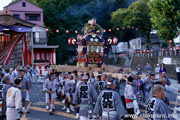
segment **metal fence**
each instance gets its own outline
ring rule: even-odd
[[[149,51],[151,50],[136,51],[133,53],[133,57],[142,57],[140,58],[149,57],[153,57],[168,56],[180,56],[180,51],[178,50],[174,51],[170,50],[166,50],[162,49],[162,50],[154,52],[153,50]]]

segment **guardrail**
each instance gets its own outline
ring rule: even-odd
[[[166,51],[163,49],[159,51],[155,51],[155,53],[152,49],[151,51],[149,50],[145,50],[141,51],[140,49],[140,51],[136,51],[133,53],[133,57],[142,57],[140,58],[147,57],[153,57],[168,56],[180,56],[180,51],[178,50],[174,51],[170,50],[166,50]]]

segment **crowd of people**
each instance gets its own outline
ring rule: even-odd
[[[92,119],[98,117],[103,120],[116,120],[123,119],[130,120],[133,118],[125,116],[128,114],[140,114],[139,105],[141,105],[145,107],[147,111],[146,113],[150,114],[165,114],[167,115],[171,113],[169,109],[169,97],[167,93],[168,91],[177,95],[180,91],[170,87],[171,83],[169,79],[164,71],[158,72],[158,78],[156,78],[157,74],[155,75],[148,71],[151,66],[147,63],[147,75],[143,79],[141,73],[137,72],[137,74],[128,73],[128,74],[123,73],[123,71],[121,68],[119,74],[123,74],[121,78],[116,77],[111,74],[105,73],[100,73],[95,77],[93,72],[84,73],[82,71],[78,73],[77,71],[69,72],[62,72],[54,73],[52,69],[48,69],[47,75],[45,77],[45,81],[43,85],[43,89],[46,95],[46,109],[50,109],[49,113],[53,116],[53,110],[55,109],[54,105],[54,101],[56,97],[61,100],[64,105],[62,109],[69,113],[76,111],[76,118],[82,120]],[[166,107],[162,107],[162,110],[152,110],[153,105],[160,105],[163,103],[158,101],[162,101]],[[169,120],[173,119],[172,115]],[[152,100],[154,101],[152,104]]]
[[[100,73],[95,76],[93,72],[84,73],[83,71],[79,72],[75,71],[71,72],[57,72],[46,65],[46,74],[44,77],[43,90],[45,94],[46,109],[49,110],[49,114],[52,115],[54,114],[55,106],[54,104],[55,100],[59,100],[63,103],[64,107],[61,109],[66,110],[67,113],[76,112],[76,119],[85,120],[93,119],[99,117],[100,120],[130,120],[134,119],[130,115],[140,115],[139,105],[143,105],[146,109],[147,119],[156,119],[160,116],[156,116],[156,114],[161,114],[167,117],[162,120],[174,120],[173,116],[168,115],[172,113],[169,108],[169,97],[167,92],[171,92],[177,95],[180,91],[170,87],[171,82],[166,75],[164,71],[154,74],[151,73],[151,66],[149,62],[145,68],[147,71],[147,75],[143,78],[141,74],[141,69],[137,69],[137,74],[129,73],[124,74],[122,68],[120,71],[121,77],[115,76],[111,73],[105,72],[107,73]],[[3,76],[1,80],[5,85],[2,90],[3,103],[2,120],[6,117],[7,120],[20,119],[19,112],[26,113],[25,106],[25,100],[29,100],[29,91],[32,86],[32,83],[36,81],[38,73],[36,66],[30,67],[29,65],[23,66],[16,65],[14,68],[10,68],[8,73],[3,73],[2,66],[0,69],[0,76]],[[157,79],[156,77],[158,73],[159,77]]]
[[[154,73],[157,77],[160,73],[160,75],[166,76],[167,71],[166,70],[165,64],[163,63],[160,64],[162,65],[158,64],[156,65],[154,71]],[[148,63],[147,61],[146,66],[142,66],[144,67],[144,71],[148,74],[146,75],[150,75],[153,71],[153,69],[149,62]],[[177,64],[175,69],[177,76],[177,80],[178,80],[177,84],[180,84],[180,68],[179,64]],[[139,64],[136,66],[136,70],[138,74],[142,74],[143,69],[142,68],[140,64]],[[167,77],[164,78],[169,79]]]
[[[20,119],[19,113],[27,113],[27,111],[25,109],[25,101],[30,101],[29,96],[30,98],[30,88],[32,87],[32,83],[36,81],[36,77],[32,77],[34,76],[34,74],[38,75],[38,72],[36,66],[30,67],[32,66],[27,65],[23,66],[17,65],[14,66],[14,68],[10,68],[8,74],[2,67],[2,65],[0,65],[0,81],[2,85],[3,83],[2,94],[2,105],[1,120],[15,120]]]

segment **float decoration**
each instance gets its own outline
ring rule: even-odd
[[[73,38],[72,40],[71,37],[68,41],[68,42],[70,45],[72,44],[76,46],[78,60],[77,58],[77,67],[87,67],[90,65],[95,65],[99,67],[101,67],[104,63],[104,56],[108,53],[108,49],[111,44],[116,44],[118,40],[115,36],[113,39],[113,41],[110,37],[108,40],[104,40],[102,36],[103,33],[106,32],[101,26],[97,24],[95,19],[94,18],[90,20],[86,23],[82,30],[82,31],[84,34],[83,35],[79,34],[77,35],[77,39]]]

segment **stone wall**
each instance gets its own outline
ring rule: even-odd
[[[136,67],[139,63],[144,71],[144,67],[145,67],[147,62],[149,62],[152,66],[154,70],[155,65],[158,63],[158,58],[133,58],[131,65],[131,69],[132,68],[135,70]]]

